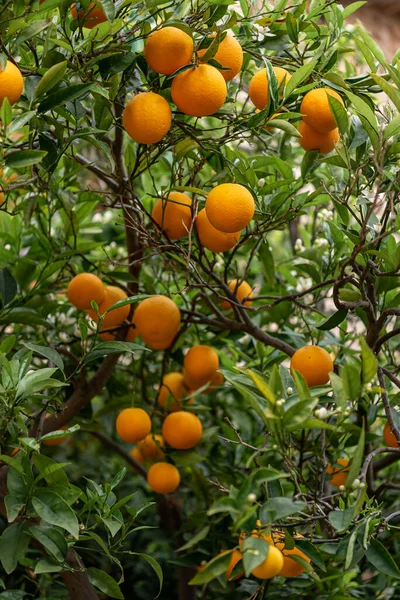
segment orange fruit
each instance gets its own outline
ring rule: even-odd
[[[138,463],[143,464],[147,461],[146,460],[144,456],[140,450],[137,446],[134,446],[130,452],[131,457],[138,462]]]
[[[191,210],[192,200],[186,194],[174,191],[168,194],[166,198],[158,199],[153,208],[152,213],[152,217],[159,227],[171,240],[180,239],[186,237],[190,228],[192,220],[192,215]]]
[[[209,221],[207,215],[205,208],[203,208],[198,214],[195,222],[200,243],[203,247],[214,252],[225,252],[233,248],[239,241],[241,233],[240,231],[233,233],[224,233],[216,229]]]
[[[162,295],[157,295],[140,302],[135,311],[133,320],[137,330],[144,343],[151,349],[160,350],[168,348],[173,341],[179,330],[180,324],[180,310],[170,298]]]
[[[307,151],[316,150],[321,154],[328,154],[335,148],[335,144],[339,141],[340,137],[338,128],[332,130],[325,133],[320,133],[311,128],[303,120],[299,125],[298,130],[302,137],[298,139],[302,148]]]
[[[282,576],[289,578],[296,577],[304,572],[304,567],[289,557],[294,555],[298,556],[310,563],[312,561],[302,551],[295,546],[291,549],[285,549],[284,534],[275,534],[272,536],[265,536],[266,541],[276,546],[282,553],[284,557],[284,562],[283,567],[279,574]],[[302,534],[298,534],[294,537],[303,538]]]
[[[62,437],[53,439],[43,440],[43,444],[47,446],[57,446],[61,444],[66,440],[68,436],[64,436],[66,437]],[[57,431],[65,430],[69,429],[67,425],[58,428]]]
[[[149,469],[147,475],[147,481],[152,490],[160,494],[168,494],[174,492],[180,484],[180,475],[178,470],[174,465],[163,462],[159,462],[153,464]]]
[[[252,574],[256,577],[260,579],[269,579],[279,574],[283,568],[284,562],[284,557],[281,551],[274,545],[270,545],[269,551],[267,556],[263,562],[258,566],[252,570]]]
[[[212,392],[223,384],[224,378],[225,377],[221,374],[223,373],[216,372],[212,377],[210,383],[210,387],[206,389],[206,393],[208,393]]]
[[[231,579],[230,579],[232,571],[240,560],[242,560],[243,556],[241,552],[236,549],[231,552],[231,558],[228,567],[226,571],[226,580],[236,581],[237,580],[244,576],[244,571],[240,572],[235,576]]]
[[[220,71],[226,82],[231,80],[240,72],[243,61],[243,53],[241,45],[231,32],[228,32],[225,38],[220,43],[217,51],[213,58],[216,61],[223,67],[230,70],[222,70]],[[200,59],[206,53],[207,49],[202,49],[197,52]],[[215,37],[215,35],[209,37]]]
[[[119,288],[114,286],[106,286],[104,292],[105,292],[103,301],[98,306],[99,314],[102,315],[108,310],[117,302],[127,298],[127,296],[125,292]],[[122,307],[114,309],[106,314],[101,324],[103,329],[109,329],[120,326],[128,316],[130,311],[130,305],[126,305]],[[98,320],[95,310],[91,309],[87,312],[93,320],[97,322]]]
[[[101,5],[96,2],[91,2],[86,10],[79,10],[79,17],[76,7],[76,3],[72,3],[70,10],[72,18],[75,20],[79,19],[82,23],[83,20],[83,27],[88,29],[92,29],[99,24],[108,21],[107,17]]]
[[[169,414],[164,421],[162,428],[163,437],[169,446],[175,449],[184,450],[192,448],[200,441],[202,434],[202,424],[199,418],[192,413],[184,411],[178,411]]]
[[[337,92],[329,88],[319,88],[309,91],[303,98],[300,108],[300,112],[303,116],[303,121],[310,127],[316,131],[321,133],[325,133],[336,129],[337,125],[332,112],[331,111],[328,99],[328,94],[338,100],[344,105],[342,98]]]
[[[291,360],[290,370],[293,376],[293,371],[297,371],[302,374],[309,387],[324,385],[329,382],[329,373],[334,371],[334,364],[329,354],[325,349],[318,346],[311,345],[305,346],[296,351]]]
[[[128,328],[127,333],[125,328],[124,330],[126,333],[126,337],[124,341],[133,343],[138,336],[138,334],[136,329],[133,325]],[[116,332],[110,332],[106,331],[102,332],[106,328],[102,326],[100,330],[100,338],[105,342],[110,341],[114,341],[116,337]]]
[[[338,458],[335,464],[341,465],[337,467],[333,467],[331,463],[328,464],[326,472],[331,475],[330,484],[335,487],[340,487],[341,485],[345,485],[347,479],[349,468],[349,459],[345,458]]]
[[[4,99],[6,97],[11,105],[18,101],[22,94],[24,86],[24,81],[21,73],[18,67],[10,61],[7,61],[5,67],[0,73],[0,107]]]
[[[391,430],[389,422],[387,421],[384,427],[383,433],[383,437],[386,445],[391,448],[397,448],[400,446],[399,445],[394,434]]]
[[[253,294],[251,286],[245,281],[243,281],[239,284],[238,279],[228,281],[228,285],[230,289],[235,295],[238,301],[246,306],[252,306],[252,301],[247,299],[244,303],[243,300],[246,298],[251,298]],[[221,302],[221,308],[224,310],[229,310],[231,307],[231,303],[225,300]]]
[[[249,95],[250,99],[259,110],[262,110],[267,107],[269,94],[268,83],[269,85],[266,67],[255,73],[250,82],[249,87]],[[288,71],[280,67],[272,67],[277,78],[279,88],[283,80],[285,79],[285,86],[291,77]]]
[[[205,207],[207,216],[211,225],[221,232],[228,233],[235,233],[245,228],[250,222],[253,217],[255,209],[255,203],[252,194],[243,186],[239,184],[223,183],[212,189],[207,198]]]
[[[164,441],[162,436],[158,434],[148,434],[143,440],[138,443],[138,448],[141,453],[145,459],[153,461],[156,460],[161,461],[165,458],[165,454],[162,450],[164,445]]]
[[[167,133],[171,127],[172,115],[170,107],[167,101],[160,95],[153,92],[142,92],[133,97],[126,105],[123,114],[123,126],[125,130],[132,139],[138,143],[145,144],[153,144],[159,142]]]
[[[187,387],[192,390],[198,389],[211,381],[219,368],[219,358],[217,353],[212,347],[205,345],[198,345],[191,348],[186,354],[184,360],[184,382]]]
[[[121,411],[116,420],[116,430],[119,436],[126,442],[135,443],[145,439],[151,429],[151,421],[149,416],[142,408],[128,408]]]
[[[0,190],[0,207],[3,204],[5,199],[4,192]]]
[[[89,273],[80,273],[73,278],[69,283],[67,292],[69,301],[77,308],[83,310],[91,310],[91,301],[95,301],[98,306],[103,302],[105,295],[105,289],[100,278],[93,274]]]
[[[158,73],[166,75],[170,75],[183,66],[191,62],[194,49],[194,45],[192,37],[179,28],[167,26],[151,33],[147,40],[144,51],[144,56],[149,66]]]
[[[171,96],[178,109],[186,115],[199,117],[211,115],[217,112],[223,105],[225,101],[227,92],[225,80],[219,71],[211,65],[205,64],[201,64],[185,71],[174,77],[171,88]]]
[[[158,396],[158,402],[162,408],[166,409],[170,412],[174,412],[180,410],[183,397],[187,394],[184,385],[184,377],[182,373],[176,372],[170,372],[163,377]]]

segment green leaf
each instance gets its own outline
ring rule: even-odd
[[[353,515],[354,511],[353,507],[342,510],[336,509],[328,514],[328,519],[332,526],[339,532],[347,530],[353,519]]]
[[[17,293],[17,284],[14,278],[10,272],[7,268],[0,268],[0,288],[1,300],[3,305],[7,305],[14,299]]]
[[[377,43],[369,36],[366,30],[361,27],[358,32],[363,41],[377,61],[382,65],[385,70],[387,66],[386,58],[383,52],[379,47]]]
[[[326,572],[326,567],[320,552],[319,551],[316,546],[309,542],[301,539],[295,538],[295,545],[307,555],[315,565],[322,570]]]
[[[54,573],[59,572],[63,570],[63,565],[61,565],[56,561],[50,558],[49,558],[39,560],[35,567],[34,574],[50,573]]]
[[[66,71],[68,62],[64,60],[63,62],[57,63],[48,69],[36,87],[35,92],[35,98],[47,92],[58,84],[63,78]]]
[[[346,19],[353,13],[366,4],[368,0],[359,0],[345,7],[343,11],[343,18]]]
[[[47,96],[40,104],[38,108],[39,112],[45,112],[59,106],[64,106],[66,103],[75,101],[84,97],[85,96],[96,87],[94,83],[86,83],[84,84],[79,84],[71,85],[55,91]]]
[[[53,384],[49,383],[54,381],[50,378],[57,370],[57,368],[43,368],[36,371],[30,372],[19,382],[16,393],[17,397],[26,396],[39,391],[43,389],[47,386],[49,387]],[[54,380],[57,385],[61,383],[55,380]]]
[[[357,537],[357,530],[354,530],[351,535],[349,541],[346,554],[345,565],[345,570],[349,569],[352,561],[354,552],[354,548]]]
[[[95,346],[94,350],[88,353],[85,357],[84,361],[86,364],[92,361],[110,354],[119,354],[124,352],[128,352],[134,355],[138,351],[149,351],[148,349],[135,343],[118,341],[108,342],[101,343]]]
[[[271,405],[271,406],[275,406],[276,403],[276,399],[274,394],[270,388],[267,382],[258,374],[252,370],[248,370],[247,373],[251,379],[263,396]]]
[[[373,112],[369,106],[365,101],[355,94],[346,90],[343,90],[344,92],[357,110],[358,115],[360,118],[369,136],[375,149],[377,147],[379,139],[378,136],[378,126],[375,114]]]
[[[328,94],[328,101],[330,108],[335,120],[341,134],[343,135],[348,132],[349,123],[349,119],[346,110],[340,101],[336,98]]]
[[[313,150],[305,152],[301,165],[301,174],[303,178],[304,179],[315,163],[318,157],[319,153],[317,150]]]
[[[47,151],[35,150],[25,150],[21,151],[13,152],[6,155],[5,160],[6,166],[13,169],[24,168],[40,163],[45,156],[47,155]]]
[[[67,487],[69,483],[68,478],[62,467],[61,469],[57,468],[59,464],[48,456],[37,453],[33,453],[32,458],[33,462],[39,473],[46,481],[50,486],[54,485],[63,486]]]
[[[273,254],[269,246],[268,242],[263,242],[260,247],[259,252],[259,256],[262,263],[266,281],[270,287],[273,287],[275,283],[275,270],[274,259]]]
[[[260,519],[262,523],[269,523],[282,520],[283,519],[304,510],[306,507],[305,503],[301,501],[294,501],[289,498],[283,497],[274,497],[266,501],[262,506],[260,510]]]
[[[9,523],[12,523],[16,519],[18,515],[21,510],[25,505],[24,501],[19,497],[9,494],[5,496],[4,501],[7,513],[7,518]]]
[[[16,523],[7,527],[3,532],[0,542],[0,560],[6,573],[9,574],[13,572],[16,568],[19,560],[23,559],[29,544],[29,537],[27,534],[27,526],[23,523]]]
[[[332,387],[336,404],[343,409],[346,407],[348,397],[345,391],[342,379],[335,373],[331,372],[329,376],[330,376],[330,380]]]
[[[317,329],[324,331],[333,329],[342,323],[345,319],[348,313],[348,309],[341,309],[336,312],[328,317],[327,319],[317,326]]]
[[[188,583],[191,585],[200,585],[209,582],[217,577],[226,571],[229,565],[231,557],[231,551],[227,551],[215,557],[210,561],[207,564],[201,571],[197,573],[193,579]]]
[[[207,526],[203,528],[187,542],[184,545],[177,549],[177,553],[182,551],[187,550],[195,546],[201,541],[206,538],[209,532],[211,526]]]
[[[352,457],[351,466],[346,480],[345,487],[346,489],[350,489],[352,484],[354,480],[358,477],[363,460],[365,443],[365,426],[363,422],[358,443],[355,451]]]
[[[242,561],[246,577],[250,575],[251,571],[261,564],[268,556],[270,545],[266,540],[261,537],[254,537],[250,536],[243,542],[243,557]]]
[[[46,357],[52,362],[62,371],[64,371],[64,365],[63,360],[59,353],[55,350],[51,348],[44,346],[34,344],[30,343],[24,343],[24,346],[33,351]]]
[[[57,529],[42,524],[38,526],[31,526],[29,530],[33,536],[46,550],[51,555],[58,561],[62,563],[68,552],[68,545],[62,533]]]
[[[79,525],[75,513],[63,498],[56,493],[50,490],[37,490],[36,495],[32,500],[33,506],[38,515],[48,523],[61,527],[67,531],[77,540],[79,536]]]
[[[285,98],[289,98],[291,94],[304,80],[308,78],[316,66],[318,61],[311,61],[301,67],[293,74],[288,82],[287,82],[285,90]]]
[[[376,376],[377,372],[377,360],[375,355],[371,348],[368,345],[364,337],[361,337],[360,341],[361,345],[362,371],[362,379],[364,384],[369,382]]]
[[[396,88],[387,82],[386,79],[376,74],[371,73],[371,77],[387,95],[396,107],[400,111],[400,91]]]
[[[343,386],[346,394],[349,401],[355,401],[359,399],[361,392],[361,375],[359,370],[354,364],[347,363],[342,367],[341,372],[341,377],[343,382]]]
[[[384,140],[386,140],[393,136],[400,134],[400,115],[395,116],[386,127],[383,136]]]
[[[124,600],[124,596],[121,591],[119,586],[115,580],[109,575],[105,572],[93,567],[87,568],[88,576],[90,581],[95,587],[108,596],[115,599]]]
[[[400,579],[400,571],[397,565],[383,544],[376,539],[372,538],[366,553],[366,556],[369,562],[378,569],[378,571],[396,579]]]
[[[135,553],[131,552],[128,554],[135,554],[141,558],[147,561],[150,566],[152,567],[156,574],[158,578],[159,582],[159,592],[156,597],[157,598],[160,594],[162,590],[163,582],[163,573],[161,568],[159,564],[156,559],[149,555],[144,553]]]
[[[108,20],[113,23],[115,17],[115,13],[116,9],[113,0],[99,0],[99,3],[103,8]]]

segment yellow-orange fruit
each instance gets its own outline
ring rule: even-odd
[[[242,281],[238,286],[239,280],[236,279],[228,281],[228,285],[231,291],[236,295],[237,301],[241,303],[245,306],[252,306],[252,301],[248,299],[253,295],[251,286],[245,281]],[[229,310],[231,307],[231,303],[225,300],[221,302],[221,308],[224,310]],[[243,301],[246,297],[246,299],[243,303]]]
[[[43,444],[47,446],[57,446],[63,443],[69,437],[67,436],[63,437],[53,439],[43,440]],[[69,426],[65,425],[58,428],[57,431],[60,430],[67,430]]]
[[[0,207],[3,204],[5,199],[4,192],[0,190]]]
[[[332,130],[325,133],[320,133],[311,128],[303,120],[299,125],[298,130],[302,137],[298,139],[302,148],[307,151],[316,150],[321,154],[325,155],[334,150],[335,144],[339,141],[340,137],[338,128]]]
[[[98,306],[102,303],[105,297],[105,289],[103,283],[96,275],[89,273],[80,273],[73,278],[69,283],[67,292],[69,301],[77,308],[83,310],[91,310],[91,301],[95,301]]]
[[[108,21],[107,17],[101,5],[96,2],[91,2],[86,10],[79,10],[79,16],[76,7],[76,3],[72,4],[70,9],[71,15],[74,20],[78,19],[83,22],[83,27],[88,29],[92,29],[99,24]]]
[[[231,558],[228,567],[226,571],[226,580],[236,581],[237,580],[244,576],[244,571],[239,572],[238,574],[231,579],[231,574],[233,570],[239,561],[242,560],[243,556],[241,552],[236,549],[231,552]]]
[[[168,348],[172,342],[179,330],[180,322],[180,310],[170,298],[162,295],[157,295],[140,302],[135,311],[134,316],[134,323],[139,334],[145,344],[151,349],[160,350]]]
[[[138,448],[141,452],[145,459],[153,461],[156,460],[161,461],[165,458],[165,454],[162,449],[164,446],[164,441],[162,436],[158,434],[148,434],[143,440],[138,443]]]
[[[284,557],[284,562],[283,567],[279,574],[280,575],[289,578],[296,577],[304,572],[304,567],[303,567],[289,556],[298,556],[309,563],[311,562],[310,558],[306,555],[298,548],[295,546],[291,549],[285,549],[284,536],[283,534],[273,534],[273,536],[264,536],[269,543],[275,545],[282,553]],[[303,538],[303,535],[297,534],[294,538]]]
[[[144,51],[144,56],[149,66],[158,73],[166,75],[170,75],[183,66],[191,62],[194,49],[194,45],[192,37],[179,28],[167,26],[150,34],[146,43]]]
[[[207,198],[205,206],[207,217],[212,226],[218,230],[225,233],[235,233],[245,228],[250,222],[253,217],[255,210],[255,203],[252,194],[243,186],[239,184],[225,183],[219,185],[212,189]]]
[[[213,226],[208,219],[205,208],[203,208],[198,214],[195,222],[200,243],[203,247],[212,251],[213,252],[225,252],[231,249],[236,245],[240,238],[241,233],[240,231],[233,233],[225,233],[220,231]]]
[[[334,364],[329,354],[325,349],[318,346],[310,345],[301,348],[295,352],[291,359],[291,363],[290,368],[292,375],[295,370],[302,374],[309,387],[324,385],[329,382],[329,375],[334,369]]]
[[[174,191],[168,194],[167,198],[157,200],[152,211],[152,217],[159,227],[171,240],[180,239],[186,237],[190,228],[192,220],[192,215],[191,210],[192,200],[186,194]]]
[[[200,441],[202,434],[202,424],[199,418],[192,413],[184,411],[178,411],[169,414],[164,421],[162,428],[162,434],[164,439],[168,445],[175,449],[184,450],[192,448]]]
[[[11,62],[7,60],[5,67],[0,73],[0,106],[2,105],[4,98],[7,98],[11,105],[18,101],[22,94],[24,86],[24,81],[21,73],[18,67]]]
[[[171,96],[178,109],[186,115],[199,117],[211,115],[217,112],[223,105],[225,101],[227,92],[225,80],[219,71],[211,65],[206,64],[202,64],[185,71],[177,75],[173,80],[171,88]]]
[[[168,494],[174,492],[178,487],[180,483],[180,475],[178,470],[174,465],[164,462],[160,462],[152,465],[149,469],[147,475],[147,481],[152,490],[160,494]]]
[[[231,32],[228,32],[226,36],[219,45],[217,52],[213,58],[216,61],[225,69],[220,71],[226,82],[230,81],[240,72],[243,61],[243,51],[241,45]],[[197,52],[200,60],[207,50],[206,49],[202,49]]]
[[[119,301],[128,298],[125,292],[119,288],[114,286],[105,286],[105,293],[103,301],[98,306],[99,314],[102,315],[116,303]],[[125,305],[125,306],[114,309],[107,313],[103,320],[101,325],[103,329],[109,329],[121,325],[128,316],[130,311],[130,305]],[[95,310],[91,309],[87,312],[93,320],[97,322],[98,320]]]
[[[344,105],[342,98],[337,92],[329,88],[319,88],[309,91],[303,98],[300,108],[300,112],[303,116],[303,121],[310,127],[316,131],[323,133],[336,129],[337,125],[329,104],[328,95],[332,96],[338,100]]]
[[[132,139],[138,143],[145,144],[153,144],[159,142],[167,133],[171,127],[172,115],[170,107],[167,101],[160,95],[153,92],[142,92],[132,98],[125,107],[123,115],[123,127]]]
[[[340,466],[335,467],[330,463],[328,464],[326,472],[331,475],[330,484],[335,487],[340,487],[341,485],[345,485],[347,479],[349,468],[349,459],[345,458],[340,458],[336,460],[335,464],[340,465]]]
[[[149,416],[142,408],[128,408],[121,411],[116,420],[116,430],[118,434],[125,442],[136,443],[144,439],[149,433],[151,429],[151,421]]]
[[[171,372],[163,376],[162,384],[159,391],[158,398],[158,402],[162,408],[166,409],[170,412],[175,412],[180,410],[183,397],[187,394],[184,385],[184,377],[182,373],[176,372]]]
[[[269,550],[267,557],[259,566],[252,570],[252,574],[256,577],[260,579],[269,579],[279,574],[283,568],[284,562],[284,557],[282,553],[278,548],[271,544]]]
[[[391,430],[389,422],[387,421],[384,427],[383,433],[383,437],[386,445],[391,448],[397,448],[400,446],[399,445],[394,434]]]
[[[192,390],[198,389],[211,381],[219,368],[219,358],[217,353],[212,347],[205,345],[198,345],[191,348],[186,354],[184,360],[184,382],[187,387]]]
[[[145,457],[137,446],[134,446],[130,452],[131,457],[135,460],[141,464],[144,464],[146,461]]]
[[[266,67],[255,73],[250,82],[249,87],[249,95],[250,99],[259,110],[263,110],[268,104],[269,91],[268,86],[269,85]],[[288,71],[280,67],[272,67],[276,76],[279,88],[283,80],[285,79],[285,87],[291,77]]]
[[[224,378],[223,374],[218,372],[217,372],[212,376],[211,380],[210,385],[211,386],[206,389],[206,393],[209,393],[214,391],[223,384]]]

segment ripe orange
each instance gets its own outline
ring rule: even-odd
[[[116,430],[119,436],[126,442],[135,443],[144,439],[149,433],[151,429],[151,421],[149,416],[142,408],[128,408],[121,411],[116,420]]]
[[[47,446],[57,446],[63,443],[69,437],[67,436],[63,437],[53,439],[43,440],[43,444]],[[57,431],[60,430],[67,430],[69,426],[65,425],[58,428]]]
[[[140,450],[137,446],[134,446],[130,452],[131,457],[138,462],[138,463],[143,464],[147,461],[146,460],[144,456]]]
[[[184,450],[192,448],[200,441],[202,434],[202,424],[199,418],[192,413],[184,411],[178,411],[169,414],[164,421],[162,428],[163,437],[169,446],[175,449]]]
[[[146,43],[144,51],[144,56],[149,66],[158,73],[166,75],[170,75],[183,66],[191,62],[194,49],[194,45],[192,37],[179,28],[167,26],[150,34]]]
[[[231,558],[228,567],[226,571],[226,580],[236,581],[237,580],[244,576],[244,571],[240,572],[235,576],[231,579],[230,578],[233,570],[237,564],[243,557],[242,553],[238,550],[234,549],[231,554]]]
[[[203,208],[198,214],[195,222],[200,243],[204,247],[214,252],[225,252],[233,248],[239,241],[241,233],[240,231],[233,233],[224,233],[218,230],[209,222],[205,208]]]
[[[74,20],[78,19],[83,22],[83,27],[88,29],[92,29],[99,24],[108,21],[107,17],[101,5],[96,2],[91,2],[86,10],[79,10],[79,18],[76,8],[76,3],[72,4],[70,9],[71,15]]]
[[[252,194],[243,186],[239,184],[225,183],[219,185],[212,189],[207,198],[205,207],[207,216],[212,226],[218,230],[225,233],[235,233],[245,228],[250,222],[253,217],[255,209],[255,203]]]
[[[164,441],[162,436],[158,434],[148,434],[143,440],[138,443],[138,448],[141,453],[145,459],[153,461],[156,460],[161,461],[165,458],[165,454],[162,449],[164,446]]]
[[[171,96],[178,109],[186,115],[199,117],[211,115],[217,112],[223,105],[225,101],[227,92],[225,80],[219,71],[211,65],[205,64],[201,64],[185,71],[177,75],[173,80],[171,88]]]
[[[384,427],[383,433],[383,437],[386,445],[391,448],[397,448],[400,446],[399,445],[393,432],[391,431],[389,422],[387,421]]]
[[[215,60],[223,67],[230,70],[222,70],[220,71],[226,82],[231,80],[240,72],[243,61],[243,53],[241,45],[231,32],[228,32],[226,36],[219,45],[217,52],[213,58]],[[202,49],[197,52],[200,60],[207,50],[206,49]],[[216,37],[214,35],[209,37]]]
[[[252,306],[252,301],[250,300],[242,301],[246,298],[251,298],[253,294],[251,286],[245,281],[239,284],[238,279],[228,281],[228,285],[230,289],[235,295],[238,301],[246,306]],[[231,303],[225,300],[221,302],[221,308],[224,310],[229,310],[231,307]]]
[[[105,286],[105,293],[103,301],[98,305],[99,313],[101,316],[112,306],[118,301],[128,298],[125,292],[119,288],[114,286]],[[103,329],[107,329],[119,326],[128,317],[130,310],[129,304],[124,306],[110,311],[104,318],[101,325]],[[97,322],[98,320],[95,310],[91,309],[87,312],[93,320]]]
[[[310,563],[312,561],[302,551],[295,546],[291,549],[285,549],[284,536],[283,534],[273,534],[273,536],[265,536],[265,539],[271,544],[275,545],[283,553],[284,559],[283,567],[279,574],[282,576],[289,578],[296,577],[304,572],[304,568],[298,563],[289,557],[294,555],[298,556]],[[296,537],[303,538],[302,534],[297,534]]]
[[[153,464],[149,469],[147,475],[147,481],[152,490],[160,494],[167,494],[172,493],[176,490],[180,483],[180,475],[178,470],[174,465],[163,462],[159,462]]]
[[[180,239],[186,237],[190,228],[192,220],[192,215],[191,210],[192,200],[186,194],[174,191],[168,194],[167,198],[157,200],[152,211],[152,217],[162,231],[166,233],[171,240]]]
[[[338,128],[337,128],[325,133],[320,133],[311,128],[303,120],[299,125],[298,130],[302,137],[298,140],[302,148],[307,151],[314,150],[318,150],[320,154],[328,154],[335,148],[335,144],[339,141],[340,137]]]
[[[250,82],[249,87],[249,96],[254,105],[260,110],[267,108],[269,92],[268,83],[269,85],[266,67],[255,73]],[[291,77],[288,71],[280,67],[272,67],[277,78],[278,84],[279,88],[285,78],[285,86]]]
[[[192,390],[198,389],[208,383],[211,382],[219,367],[219,357],[215,350],[209,346],[205,345],[197,345],[190,349],[185,356],[184,361],[184,382],[187,387]]]
[[[263,562],[258,566],[252,570],[252,574],[256,577],[260,579],[269,579],[275,576],[280,573],[283,567],[284,563],[284,557],[281,551],[274,545],[270,545],[269,551],[267,556]]]
[[[206,393],[209,393],[213,391],[222,385],[224,380],[224,375],[223,377],[222,373],[217,372],[212,376],[211,380],[210,385],[211,386],[206,389]]]
[[[171,127],[172,115],[170,107],[167,101],[161,95],[151,92],[142,92],[133,97],[127,104],[124,110],[123,117],[123,127],[132,139],[137,142],[143,144],[153,144],[159,142],[167,133]]]
[[[134,316],[134,323],[139,334],[145,344],[151,349],[160,350],[168,348],[179,331],[180,321],[180,310],[170,298],[162,295],[157,295],[140,302],[135,311]]]
[[[349,459],[345,458],[338,458],[335,463],[336,464],[341,465],[337,467],[333,467],[331,463],[328,464],[326,472],[332,476],[330,480],[330,484],[335,487],[340,487],[341,485],[345,485],[347,479],[349,468]]]
[[[89,273],[80,273],[73,278],[69,283],[67,292],[69,301],[77,308],[83,310],[91,310],[91,301],[95,301],[98,306],[103,302],[105,295],[105,290],[102,281],[96,275]]]
[[[170,412],[175,412],[181,409],[181,402],[186,393],[184,385],[184,377],[182,373],[176,372],[171,372],[163,376],[162,384],[159,391],[158,398],[158,402],[162,408],[166,409]]]
[[[0,207],[3,204],[5,199],[4,192],[0,190]]]
[[[22,94],[24,86],[24,81],[21,73],[18,67],[11,62],[7,61],[4,69],[0,73],[0,107],[4,99],[6,97],[11,105],[18,101]]]
[[[301,348],[295,352],[291,359],[291,363],[290,368],[292,375],[295,370],[301,373],[306,381],[309,387],[324,385],[329,382],[329,373],[333,372],[334,366],[332,359],[326,350],[318,346],[310,345]]]
[[[300,112],[303,116],[303,121],[310,127],[316,131],[321,133],[325,133],[336,129],[337,125],[329,105],[328,94],[340,101],[344,105],[342,98],[337,92],[329,88],[319,88],[309,91],[303,98],[300,108]]]

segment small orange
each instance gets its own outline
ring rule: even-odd
[[[252,302],[250,299],[253,295],[251,286],[245,281],[243,281],[239,284],[239,280],[236,279],[228,281],[228,285],[231,291],[236,295],[237,301],[245,306],[251,306]],[[225,300],[221,302],[221,308],[224,310],[229,310],[231,307],[231,303]]]
[[[400,446],[399,445],[394,434],[391,430],[389,422],[387,421],[384,427],[383,433],[383,437],[386,445],[391,448],[397,448]]]
[[[138,443],[138,448],[141,453],[145,459],[153,461],[156,460],[161,461],[165,458],[165,454],[162,449],[164,446],[164,441],[162,436],[158,434],[148,434],[143,440]]]
[[[219,71],[213,66],[206,64],[200,64],[184,71],[176,76],[173,80],[171,88],[171,96],[178,109],[186,115],[199,117],[212,115],[218,111],[223,105],[225,101],[227,92],[225,80]]]
[[[209,393],[214,391],[223,384],[224,380],[224,375],[223,377],[222,373],[216,372],[212,377],[210,383],[210,387],[206,389],[206,393]]]
[[[291,360],[290,370],[293,376],[293,371],[297,371],[302,374],[309,387],[324,385],[329,382],[329,375],[334,369],[334,364],[330,355],[325,349],[318,346],[311,345],[305,346],[296,351]]]
[[[159,142],[167,133],[171,127],[172,119],[172,115],[170,107],[167,101],[160,95],[153,92],[141,92],[132,98],[125,107],[123,115],[123,126],[125,130],[132,139],[138,143],[145,144],[153,144]]]
[[[133,320],[138,333],[146,345],[150,348],[156,350],[162,350],[168,348],[172,343],[179,330],[180,324],[180,310],[170,298],[162,295],[157,295],[150,298],[147,298],[140,302],[135,311]]]
[[[287,578],[297,577],[304,572],[304,567],[289,557],[294,555],[300,557],[309,563],[311,562],[308,556],[303,553],[300,549],[295,546],[291,549],[285,549],[284,534],[276,533],[271,536],[266,536],[266,540],[271,544],[275,545],[280,550],[281,550],[284,556],[284,564],[282,569],[279,574]],[[296,534],[295,539],[304,537],[300,534]]]
[[[245,228],[250,222],[253,217],[255,210],[255,203],[252,194],[243,186],[239,184],[224,183],[217,186],[211,190],[207,198],[205,207],[208,220],[218,230],[225,233],[235,233]]]
[[[153,464],[149,469],[147,475],[147,481],[152,490],[160,494],[168,494],[174,492],[178,487],[180,483],[180,475],[178,470],[174,465],[163,462],[159,462]]]
[[[192,220],[192,214],[191,210],[192,200],[186,194],[178,192],[170,192],[166,198],[162,199],[158,199],[153,208],[152,213],[152,217],[160,229],[172,240],[184,238],[188,235]]]
[[[267,70],[264,68],[255,73],[249,84],[249,95],[252,102],[260,111],[267,107],[269,94]],[[279,88],[283,80],[285,80],[285,86],[291,77],[288,71],[280,67],[273,67],[277,80]]]
[[[114,286],[106,286],[104,292],[104,298],[98,306],[99,314],[102,315],[116,303],[127,298],[127,296],[125,292],[119,288]],[[130,305],[125,305],[125,306],[118,308],[112,310],[106,314],[102,321],[101,326],[104,329],[109,329],[120,326],[128,316],[130,311]],[[95,310],[91,309],[88,312],[90,318],[97,322],[98,320]]]
[[[175,412],[180,410],[183,397],[186,395],[186,390],[184,384],[184,377],[182,373],[176,372],[171,372],[163,376],[162,383],[158,396],[158,402],[161,407],[168,410],[170,412]]]
[[[22,94],[24,86],[24,81],[21,73],[18,67],[14,63],[7,61],[4,69],[0,71],[0,106],[2,105],[4,98],[7,98],[11,105],[16,103],[20,98]]]
[[[298,130],[302,137],[298,140],[302,148],[307,151],[316,150],[323,155],[327,154],[334,150],[335,144],[339,141],[340,137],[338,128],[337,128],[325,133],[320,133],[314,130],[303,121],[299,125]]]
[[[329,482],[332,486],[336,487],[340,487],[341,485],[345,485],[347,479],[349,468],[349,459],[345,458],[338,458],[334,464],[341,465],[337,467],[333,467],[331,463],[328,464],[326,472],[332,476]]]
[[[128,408],[123,410],[118,416],[116,422],[116,429],[118,434],[125,442],[135,443],[141,441],[148,435],[151,429],[151,421],[149,416],[142,408]]]
[[[237,564],[243,557],[242,553],[238,550],[234,549],[231,554],[231,558],[228,567],[226,571],[226,580],[236,581],[237,580],[244,576],[244,571],[240,572],[235,576],[231,579],[231,574],[233,570]]]
[[[283,568],[284,562],[284,557],[282,553],[276,546],[270,545],[268,554],[264,561],[258,566],[252,570],[252,574],[256,577],[260,579],[269,579],[279,574]]]
[[[198,214],[195,222],[200,243],[203,247],[214,252],[225,252],[232,249],[239,241],[241,233],[240,231],[232,233],[225,233],[218,230],[212,225],[208,219],[205,208],[203,208]]]
[[[100,278],[93,274],[89,273],[80,273],[73,278],[69,283],[67,292],[69,301],[77,308],[83,310],[91,310],[91,301],[95,301],[98,306],[102,303],[105,297],[105,288]]]
[[[228,32],[224,39],[220,43],[217,51],[213,58],[216,61],[225,69],[220,71],[226,82],[231,80],[240,72],[243,61],[243,51],[241,45],[231,32]],[[202,49],[197,52],[201,62],[201,58],[206,53],[207,49]],[[209,37],[215,37],[215,33],[213,35]]]
[[[144,56],[149,66],[158,73],[166,75],[170,75],[180,68],[191,62],[194,49],[194,43],[192,37],[187,33],[180,29],[175,27],[167,26],[155,31],[148,36],[144,51]]]
[[[219,357],[215,350],[209,346],[205,345],[197,345],[190,349],[185,356],[184,361],[184,382],[189,389],[194,390],[198,389],[211,381],[219,368]]]
[[[92,29],[99,24],[108,21],[107,17],[101,5],[96,2],[91,2],[86,10],[79,10],[79,18],[75,3],[72,4],[70,9],[71,15],[74,20],[78,19],[83,22],[83,27],[88,29]]]
[[[63,437],[53,439],[43,440],[43,444],[47,446],[57,446],[63,443],[69,437],[67,436]],[[67,425],[58,428],[57,431],[65,430],[69,429]]]
[[[336,129],[337,125],[330,107],[328,99],[328,94],[338,100],[344,105],[342,98],[337,92],[329,88],[319,88],[309,91],[303,98],[300,108],[300,112],[303,116],[303,121],[310,127],[316,131],[321,133],[325,133]]]
[[[146,460],[143,454],[137,446],[134,446],[130,452],[131,457],[138,462],[138,463],[143,464],[147,461]]]
[[[184,411],[178,411],[169,414],[164,421],[162,428],[163,439],[174,449],[185,450],[192,448],[200,441],[202,434],[202,424],[199,418],[192,413]]]

